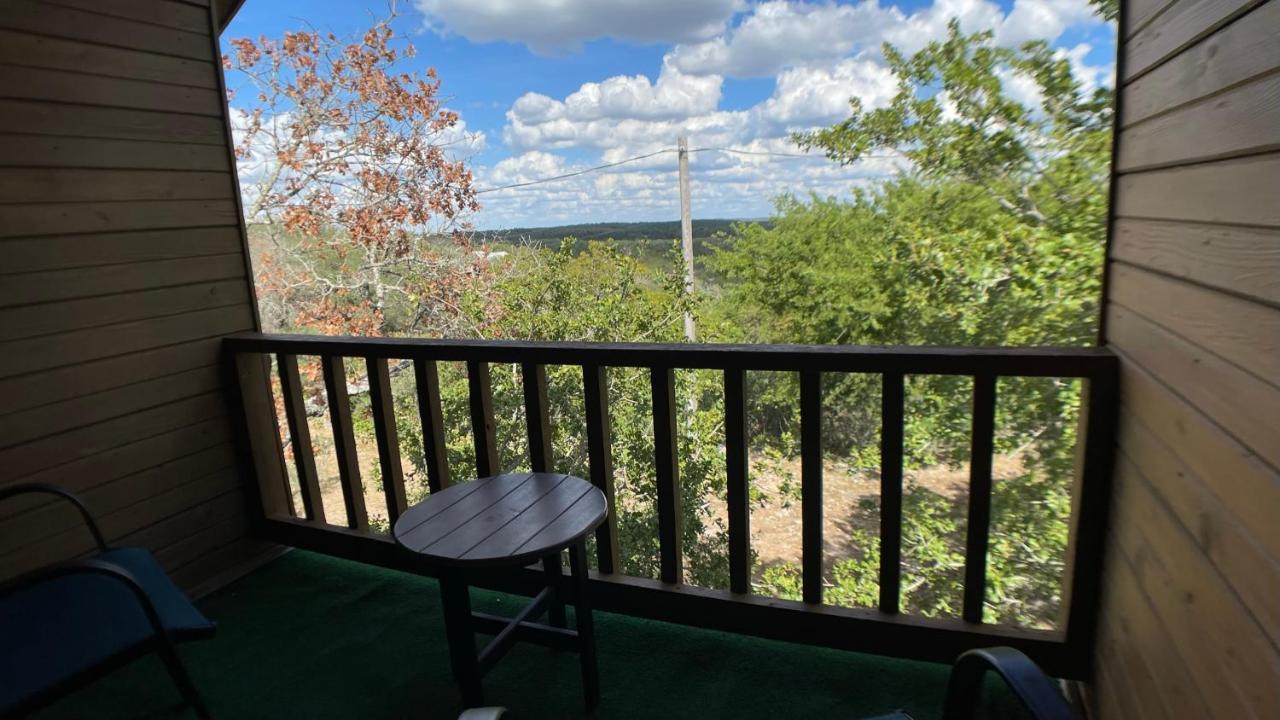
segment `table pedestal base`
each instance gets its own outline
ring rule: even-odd
[[[468,708],[484,705],[481,680],[518,640],[558,649],[578,651],[580,655],[584,696],[587,712],[594,710],[599,700],[599,685],[593,620],[589,602],[588,579],[585,542],[580,541],[569,548],[571,576],[574,588],[576,629],[568,629],[561,589],[562,573],[559,552],[548,556],[542,561],[548,584],[516,616],[509,618],[471,610],[468,586],[461,571],[453,568],[442,570],[439,577],[446,631],[454,677],[459,686],[464,706]],[[493,639],[477,654],[475,650],[474,632],[494,635]],[[549,624],[534,622],[544,614],[548,615]]]

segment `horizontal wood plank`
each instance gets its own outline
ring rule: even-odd
[[[1163,507],[1148,493],[1131,461],[1120,459],[1115,479],[1118,506],[1143,509],[1118,526],[1116,537],[1161,621],[1174,630],[1180,656],[1188,663],[1217,717],[1271,718],[1280,715],[1280,696],[1272,681],[1280,672],[1280,658],[1252,617],[1184,531],[1178,528]]]
[[[232,175],[226,172],[193,172],[138,170],[7,168],[0,167],[0,203],[85,202],[165,200],[204,200],[234,198],[235,187]]]
[[[1187,340],[1204,348],[1274,385],[1280,384],[1280,308],[1259,304],[1122,264],[1112,266],[1111,299]]]
[[[180,231],[166,230],[8,239],[0,247],[5,255],[5,266],[0,274],[38,273],[44,271],[58,272],[74,269],[92,271],[101,268],[103,273],[129,272],[109,267],[173,259],[204,258],[241,252],[240,232],[234,225],[209,228],[187,228]],[[61,291],[49,291],[54,296]],[[6,282],[15,276],[8,275]]]
[[[1275,27],[1280,26],[1280,5],[1273,2],[1263,4],[1238,21],[1227,26],[1125,87],[1122,124],[1127,126],[1144,119],[1221,91],[1280,67],[1280,43],[1274,42]]]
[[[1250,297],[1274,305],[1280,305],[1280,230],[1120,218],[1115,222],[1110,256],[1131,265],[1142,267],[1211,287]]]
[[[1198,477],[1178,459],[1173,449],[1159,442],[1133,413],[1128,413],[1121,425],[1118,443],[1152,498],[1158,497],[1163,506],[1177,521],[1184,532],[1196,542],[1200,552],[1208,558],[1237,595],[1272,642],[1280,648],[1280,604],[1274,601],[1280,597],[1280,558],[1269,556],[1264,548],[1249,537],[1243,526],[1208,489],[1205,480]],[[1272,502],[1272,513],[1280,513],[1278,497],[1274,492],[1270,498],[1258,497],[1258,502]]]
[[[142,262],[105,264],[94,266],[6,275],[0,283],[0,308],[29,303],[36,303],[129,292],[167,286],[182,285],[244,277],[245,270],[243,257],[237,253],[224,254]]]
[[[218,363],[220,338],[215,335],[206,338],[55,368],[0,380],[0,396],[6,397],[5,412],[12,413],[100,393],[150,379]]]
[[[1280,74],[1273,74],[1124,129],[1117,145],[1117,169],[1123,172],[1266,152],[1280,147]]]
[[[1122,175],[1118,178],[1116,215],[1126,217],[1275,227],[1280,225],[1280,203],[1275,202],[1275,188],[1280,186],[1280,154],[1273,153],[1255,157],[1234,159],[1183,167]]]
[[[0,343],[27,338],[53,335],[93,327],[97,327],[243,304],[249,293],[245,280],[241,278],[197,283],[190,285],[55,302],[26,305],[0,310]]]
[[[253,326],[252,309],[247,303],[180,315],[165,316],[161,318],[135,321],[66,333],[4,343],[0,343],[0,378],[27,373],[42,372],[66,366],[75,366],[89,361],[241,331]]]
[[[8,99],[41,101],[193,114],[221,117],[223,110],[223,99],[216,89],[164,84],[57,70],[7,65],[0,65],[0,96]]]
[[[0,449],[0,467],[4,468],[5,476],[14,479],[26,477],[46,469],[104,452],[114,447],[206,420],[225,416],[225,402],[221,392],[210,392],[163,405],[8,448]]]
[[[1177,459],[1198,476],[1246,533],[1272,557],[1280,557],[1280,525],[1275,522],[1276,508],[1280,503],[1280,475],[1195,407],[1175,394],[1152,375],[1130,361],[1122,364],[1122,404],[1124,412],[1133,414],[1160,443],[1174,450]]]
[[[1113,536],[1108,543],[1111,548],[1108,560],[1108,581],[1104,586],[1106,597],[1103,605],[1109,610],[1104,617],[1104,633],[1116,636],[1119,656],[1104,666],[1109,670],[1115,664],[1143,663],[1148,667],[1157,687],[1154,693],[1141,698],[1146,703],[1155,703],[1172,720],[1198,720],[1211,717],[1208,707],[1169,635],[1169,631],[1159,620],[1143,592]]]
[[[6,0],[0,7],[0,28],[25,31],[66,39],[86,41],[116,47],[146,51],[198,60],[214,61],[213,45],[210,41],[208,31],[190,32],[64,7],[27,0]]]
[[[1125,82],[1134,79],[1259,4],[1262,0],[1178,0],[1151,23],[1135,34],[1125,43]]]
[[[59,203],[10,206],[0,209],[0,237],[72,234],[78,233],[233,225],[238,224],[239,216],[235,203],[229,200],[212,200],[136,201],[112,203]]]
[[[111,140],[28,135],[0,135],[0,165],[35,168],[82,168],[136,170],[204,171],[229,173],[230,164],[229,155],[224,148],[210,145],[122,140]]]
[[[73,113],[66,106],[38,101],[0,99],[0,132],[33,135],[50,135],[68,138],[90,138],[144,141],[158,143],[182,143],[210,145],[226,159],[229,155],[226,147],[223,120],[219,117],[90,106],[76,107]],[[141,150],[146,146],[117,146]],[[226,170],[230,167],[225,163],[216,169]],[[8,164],[33,164],[28,162]]]
[[[214,63],[55,38],[8,30],[0,30],[0,63],[11,65],[99,74],[110,77],[196,87],[216,90],[218,86]]]
[[[47,4],[89,11],[103,15],[143,22],[206,35],[210,32],[210,22],[208,10],[186,2],[175,2],[168,0],[41,0]]]
[[[1124,307],[1112,304],[1108,312],[1111,344],[1119,351],[1171,387],[1245,445],[1251,448],[1273,468],[1280,467],[1280,445],[1273,440],[1280,435],[1280,389],[1266,383],[1207,351],[1170,333]]]
[[[185,398],[216,391],[221,388],[222,373],[216,364],[163,376],[111,390],[44,405],[24,411],[0,415],[0,448],[10,447],[42,437],[93,424]]]

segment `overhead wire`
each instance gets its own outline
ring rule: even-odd
[[[477,195],[512,189],[533,186],[553,182],[619,166],[665,154],[679,152],[677,148],[665,148],[653,152],[562,174],[533,180],[481,189],[476,191]],[[791,153],[772,151],[762,151],[728,147],[689,148],[688,153],[709,152],[721,152],[744,155],[815,159],[822,156],[805,153]],[[896,159],[901,155],[864,155],[861,159]]]

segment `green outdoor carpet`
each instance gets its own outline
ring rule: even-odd
[[[215,639],[186,643],[178,649],[216,718],[455,718],[461,709],[451,678],[436,582],[428,579],[295,550],[199,603],[219,625]],[[596,612],[602,699],[596,718],[726,718],[851,719],[882,715],[901,708],[919,720],[938,717],[949,669],[944,666],[810,647]],[[484,682],[487,702],[512,709],[514,719],[583,717],[578,655],[518,643]],[[39,714],[39,718],[165,718],[194,716],[174,709],[178,696],[158,660],[148,657],[86,687]],[[473,607],[510,616],[524,599],[472,589]]]

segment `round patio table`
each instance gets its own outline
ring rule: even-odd
[[[585,538],[604,521],[609,507],[602,491],[579,477],[552,473],[509,473],[457,484],[436,493],[404,512],[392,528],[397,543],[437,570],[453,673],[466,708],[483,705],[481,679],[518,639],[561,649],[575,649],[580,653],[584,695],[588,713],[598,704],[599,694],[594,632],[589,598]],[[541,560],[545,586],[524,609],[511,618],[471,611],[466,573],[471,570],[509,567],[515,569]],[[561,552],[568,549],[574,598],[576,630],[566,628]],[[495,636],[478,655],[475,650],[474,632]],[[535,621],[545,613],[550,624]]]

